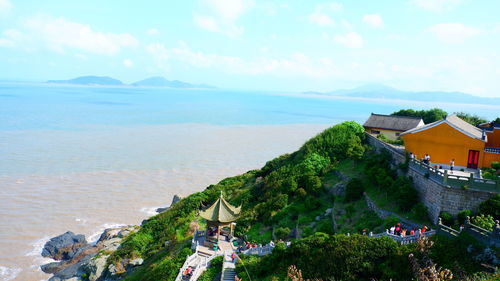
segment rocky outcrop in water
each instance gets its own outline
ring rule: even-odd
[[[176,203],[180,201],[182,198],[182,197],[176,194],[177,195],[174,195],[171,203],[169,207],[165,207],[159,208],[156,209],[156,212],[159,213],[163,212],[167,210]]]
[[[60,261],[46,264],[41,266],[42,271],[47,273],[54,274],[48,281],[74,281],[82,280],[83,276],[90,281],[103,280],[107,280],[104,275],[108,274],[106,266],[106,261],[110,254],[119,248],[122,240],[127,236],[137,230],[137,226],[126,226],[122,227],[106,229],[101,235],[98,241],[94,244],[87,243],[84,235],[76,235],[70,231],[51,239],[44,247],[42,254],[45,257],[59,258]],[[138,258],[131,261],[129,267],[132,268],[143,263],[142,259]]]
[[[70,231],[50,239],[45,245],[42,251],[42,256],[52,258],[56,260],[68,260],[72,259],[79,249],[87,245],[88,244],[86,240],[84,235],[81,234],[77,235]]]

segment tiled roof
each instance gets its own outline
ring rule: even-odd
[[[406,131],[414,128],[423,123],[422,119],[418,117],[399,116],[393,115],[389,115],[373,114],[373,112],[363,126],[369,128],[376,128],[393,130],[400,131]]]
[[[428,124],[424,126],[412,129],[405,132],[400,135],[410,134],[418,132],[423,131],[436,126],[443,123],[446,123],[457,130],[470,137],[484,141],[487,141],[485,136],[483,140],[483,131],[480,129],[472,125],[461,119],[454,114],[446,117],[446,119],[441,120]]]
[[[208,221],[225,223],[230,222],[237,220],[239,214],[242,207],[235,207],[229,204],[221,195],[215,203],[211,206],[205,210],[200,212],[200,216],[208,220]]]

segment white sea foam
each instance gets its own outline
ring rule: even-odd
[[[15,279],[16,277],[22,270],[21,268],[11,268],[3,266],[0,266],[0,281],[9,281]]]
[[[51,262],[55,262],[55,260],[51,258],[46,257],[42,257],[41,254],[44,246],[50,239],[49,235],[45,237],[40,239],[34,242],[32,250],[30,252],[26,253],[26,256],[31,257],[33,258],[33,262],[30,268],[41,272],[40,265],[46,264]]]
[[[86,225],[86,224],[88,220],[83,218],[75,218],[75,221],[82,225]]]
[[[126,225],[127,224],[115,223],[108,223],[101,225],[98,230],[88,237],[87,241],[92,244],[96,243],[105,229],[112,228],[116,228],[121,227]]]
[[[140,211],[148,215],[149,216],[153,216],[159,213],[156,210],[159,208],[163,208],[161,207],[144,207],[140,209]]]

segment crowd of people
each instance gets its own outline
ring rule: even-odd
[[[402,223],[398,223],[390,228],[389,227],[388,233],[394,235],[398,236],[405,237],[409,235],[411,236],[412,235],[421,234],[426,232],[429,230],[427,226],[424,225],[422,228],[412,228],[409,230],[405,228],[400,224]]]

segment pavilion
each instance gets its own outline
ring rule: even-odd
[[[221,192],[220,197],[210,207],[205,210],[200,212],[201,217],[207,220],[207,230],[205,233],[205,241],[210,244],[218,242],[221,234],[223,235],[226,234],[229,238],[233,237],[234,233],[235,222],[238,218],[242,207],[235,207],[228,203],[223,197]],[[216,235],[212,232],[210,236],[208,231],[215,227],[216,229]],[[221,230],[226,227],[230,228],[229,229],[229,233],[225,233]]]

